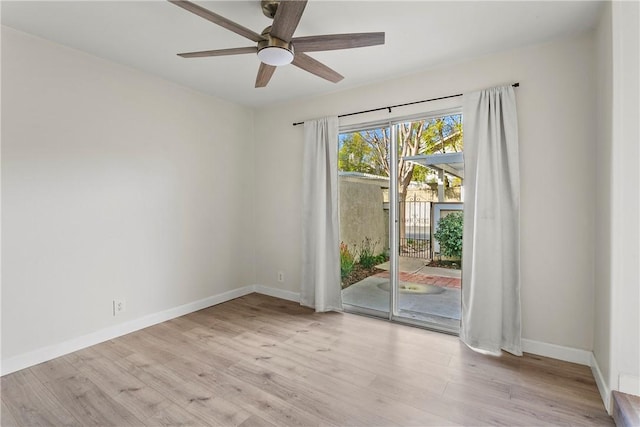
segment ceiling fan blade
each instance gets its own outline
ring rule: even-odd
[[[257,47],[244,47],[242,48],[235,48],[214,50],[191,52],[186,53],[182,53],[176,54],[179,56],[185,58],[192,58],[207,57],[222,56],[244,54],[257,52]]]
[[[307,0],[282,0],[279,4],[275,15],[270,33],[270,35],[286,42],[290,41],[298,25],[304,10],[306,6]]]
[[[261,63],[257,75],[255,84],[255,88],[264,87],[267,85],[271,78],[276,68],[275,66],[268,65],[264,63]]]
[[[370,33],[362,33],[340,34],[300,37],[291,40],[296,52],[307,52],[346,49],[380,45],[385,43],[385,32],[372,32]]]
[[[293,60],[292,64],[304,70],[334,83],[341,81],[344,77],[335,71],[325,65],[303,53],[296,53]]]
[[[174,4],[207,20],[255,42],[266,40],[263,36],[251,30],[217,14],[189,1],[179,0],[168,0],[169,2]]]

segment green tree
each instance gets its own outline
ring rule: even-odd
[[[424,183],[427,181],[427,177],[429,174],[429,169],[421,165],[415,164],[414,165],[412,175],[412,180],[416,182]]]
[[[430,154],[462,151],[463,147],[462,116],[460,114],[427,120],[424,125],[426,129],[422,154]]]
[[[350,133],[343,136],[338,154],[338,166],[340,171],[352,171],[375,174],[377,165],[375,155],[372,148],[360,133]]]

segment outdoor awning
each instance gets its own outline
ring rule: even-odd
[[[464,158],[462,152],[455,152],[453,153],[442,153],[427,155],[420,155],[403,157],[404,160],[416,163],[421,165],[438,171],[442,170],[443,172],[457,177],[464,180]]]

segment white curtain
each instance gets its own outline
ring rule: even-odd
[[[318,312],[342,310],[339,249],[337,158],[338,142],[338,117],[329,117],[316,120],[305,121],[304,128],[303,182],[302,251],[302,279],[300,301],[302,305],[313,308]]]
[[[511,86],[504,86],[463,95],[463,104],[465,155],[465,195],[462,276],[462,321],[460,339],[473,349],[496,354],[502,349],[516,355],[522,355],[521,344],[519,194],[520,183],[519,174],[518,133],[515,92]]]

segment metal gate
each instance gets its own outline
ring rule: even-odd
[[[422,200],[414,194],[411,198],[400,203],[400,215],[404,215],[404,221],[400,218],[404,225],[404,229],[400,229],[400,256],[428,259],[431,257],[431,238],[430,234],[431,216],[431,202]]]

